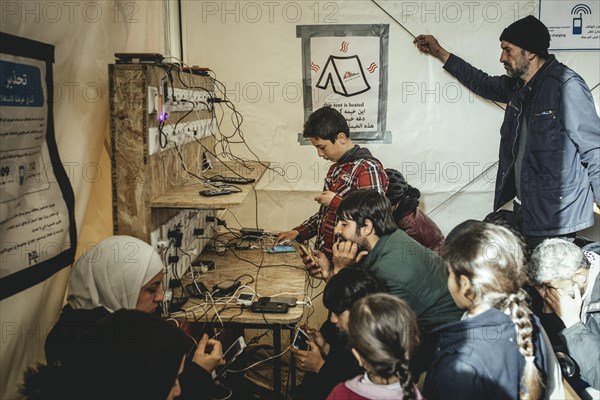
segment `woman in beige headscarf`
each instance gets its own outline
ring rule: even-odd
[[[47,337],[45,345],[46,358],[49,365],[76,364],[81,354],[76,354],[81,344],[95,343],[96,339],[92,326],[102,318],[121,309],[134,309],[152,314],[164,299],[162,284],[164,266],[158,253],[148,244],[136,238],[128,236],[111,236],[89,250],[77,260],[71,272],[67,298],[68,303],[63,309],[60,319]],[[191,359],[187,360],[185,368],[179,379],[185,398],[205,398],[212,383],[211,372],[222,363],[222,343],[203,334]],[[211,349],[207,354],[206,347]]]
[[[136,238],[128,236],[112,236],[92,247],[77,260],[71,272],[68,289],[67,304],[63,309],[59,320],[48,336],[45,345],[46,357],[49,364],[59,361],[70,352],[73,343],[83,337],[83,332],[101,318],[120,309],[135,309],[147,312],[154,312],[163,300],[162,280],[164,267],[160,257],[150,245]]]

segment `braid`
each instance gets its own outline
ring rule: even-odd
[[[506,299],[505,308],[512,320],[515,326],[518,348],[520,353],[524,356],[526,361],[523,373],[523,379],[522,383],[525,389],[520,394],[520,399],[537,399],[541,397],[544,387],[540,373],[534,362],[535,350],[533,342],[533,327],[527,302],[528,297],[526,292],[522,288],[515,294],[510,294]]]
[[[409,400],[414,400],[416,397],[414,384],[413,383],[408,360],[403,354],[400,359],[397,360],[396,365],[396,373],[399,377],[399,381],[404,393],[404,399]]]

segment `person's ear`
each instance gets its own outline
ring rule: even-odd
[[[529,61],[533,61],[533,60],[537,55],[537,54],[530,52],[526,50],[525,51],[525,56]]]
[[[459,279],[459,283],[460,287],[459,290],[462,295],[466,298],[470,300],[474,300],[467,296],[467,295],[471,290],[471,281],[464,275],[460,275]]]
[[[351,350],[353,355],[357,361],[360,367],[364,367],[364,360],[361,356],[356,349],[352,348]]]
[[[572,279],[574,283],[575,282],[576,283],[581,287],[587,282],[588,274],[580,270],[577,270]]]
[[[374,233],[374,227],[372,221],[369,219],[365,219],[364,224],[361,228],[361,235],[364,236],[368,236]]]
[[[348,138],[345,133],[341,132],[339,132],[336,138],[340,144],[345,145],[348,139]]]

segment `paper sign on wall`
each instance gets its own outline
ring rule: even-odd
[[[54,136],[52,96],[52,64],[54,60],[54,46],[2,33],[0,39],[3,45],[0,57],[0,259],[0,300],[28,288],[46,279],[59,270],[72,263],[76,244],[76,232],[74,218],[74,195],[69,181],[59,157]]]
[[[386,129],[387,95],[387,64],[389,25],[307,25],[297,27],[297,36],[302,38],[303,58],[304,105],[305,119],[316,109],[328,105],[340,111],[345,117],[349,125],[351,138],[358,142],[391,142],[391,135]],[[299,141],[304,144],[310,143],[299,135]]]
[[[540,0],[540,19],[547,27],[551,37],[550,50],[600,50],[600,2],[596,0],[591,1],[571,0],[552,1],[544,0]]]

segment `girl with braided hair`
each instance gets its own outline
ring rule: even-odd
[[[350,312],[348,327],[348,336],[352,351],[360,366],[364,369],[365,373],[343,383],[338,384],[328,396],[328,400],[399,399],[422,399],[421,395],[413,383],[409,367],[409,360],[419,342],[418,331],[415,314],[406,302],[394,296],[384,293],[377,293],[365,297],[355,303]]]
[[[448,266],[448,288],[456,304],[467,311],[461,321],[441,326],[435,331],[439,336],[438,350],[427,374],[424,386],[424,394],[428,399],[445,398],[476,399],[486,398],[503,399],[524,399],[565,398],[559,368],[549,342],[538,319],[529,311],[527,294],[522,288],[526,279],[523,245],[520,239],[504,227],[481,222],[472,222],[447,241],[441,253]]]

